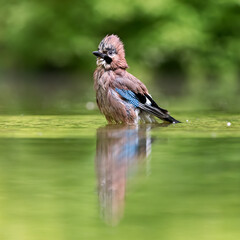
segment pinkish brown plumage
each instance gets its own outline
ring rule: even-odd
[[[170,123],[177,123],[178,121],[170,116],[167,110],[160,108],[151,97],[145,85],[139,80],[131,74],[126,71],[128,67],[125,57],[125,53],[123,44],[117,35],[107,35],[100,43],[97,51],[92,53],[97,56],[97,67],[94,73],[94,86],[96,93],[96,98],[99,109],[105,116],[109,123],[125,123],[129,124],[136,123],[139,121],[152,123],[156,121],[154,117],[155,116]]]

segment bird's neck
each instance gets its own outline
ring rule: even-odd
[[[106,70],[106,69],[101,67],[97,67],[97,68],[94,73],[94,87],[96,91],[99,87],[103,87],[105,88],[106,86],[111,84],[116,78],[117,77],[122,77],[125,75],[126,71],[127,70],[119,68],[117,69],[112,69]]]
[[[106,69],[102,66],[98,66],[95,71],[94,73],[94,77],[96,75],[97,78],[100,78],[103,74],[107,73],[112,74],[112,73],[120,76],[124,75],[126,73],[126,69],[120,68],[116,68]]]

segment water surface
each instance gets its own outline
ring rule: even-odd
[[[0,116],[0,239],[14,240],[97,239],[172,239],[176,240],[197,239],[239,239],[240,193],[240,126],[239,115],[218,113],[205,115],[184,113],[178,117],[184,123],[175,125],[106,126],[105,121],[101,115],[30,116]]]

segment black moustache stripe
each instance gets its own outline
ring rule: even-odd
[[[104,59],[108,65],[109,64],[112,62],[112,58],[108,57],[110,56],[105,56]]]

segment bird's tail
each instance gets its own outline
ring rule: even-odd
[[[155,106],[151,106],[144,104],[146,105],[142,104],[139,104],[140,109],[141,109],[151,114],[152,114],[162,120],[169,123],[179,123],[181,122],[177,120],[170,116],[167,110],[163,109],[158,106],[154,107]]]
[[[171,123],[181,123],[181,122],[173,118],[173,117],[169,115],[166,117],[162,119],[165,121]]]

